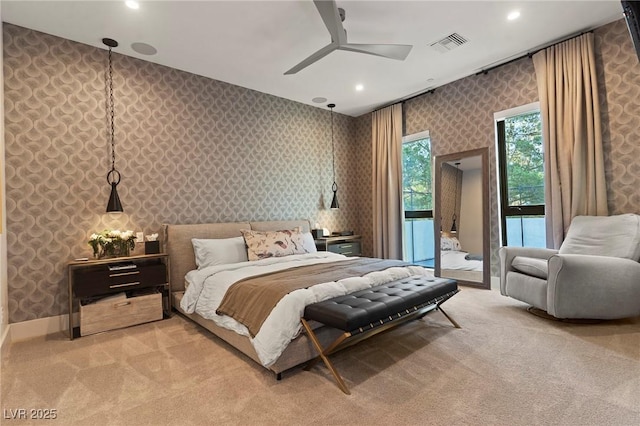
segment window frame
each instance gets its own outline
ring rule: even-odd
[[[512,117],[540,111],[539,101],[529,104],[514,108],[494,114],[496,129],[496,140],[498,171],[498,186],[500,213],[501,245],[506,247],[507,243],[507,217],[536,216],[545,216],[545,204],[533,205],[513,206],[508,204],[508,185],[505,131],[505,120]]]
[[[406,210],[403,204],[404,219],[414,219],[433,218],[433,208],[430,210]],[[429,139],[429,144],[431,149],[430,131],[428,130],[420,132],[402,137],[402,145],[415,142],[421,140],[425,139]],[[430,161],[432,169],[432,184],[433,182],[433,155],[431,155]],[[433,197],[433,187],[431,193]],[[404,194],[402,198],[404,201]],[[404,186],[403,189],[404,192]]]
[[[414,219],[433,219],[433,205],[431,210],[406,210],[404,203],[404,185],[403,183],[402,194],[403,226],[402,225],[403,233],[403,259],[407,259],[407,254],[406,239],[404,235],[406,221]],[[430,153],[431,151],[431,141],[430,132],[428,130],[409,135],[403,136],[402,141],[402,146],[425,139],[429,139]],[[434,177],[433,172],[434,159],[432,154],[430,154],[429,162],[431,166],[432,184],[431,193],[433,198],[433,181]],[[411,257],[412,261],[415,261],[415,245],[413,245]],[[402,173],[404,181],[404,169]]]

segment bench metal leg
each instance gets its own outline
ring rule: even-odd
[[[461,328],[459,324],[453,319],[444,311],[440,305],[437,306],[439,307],[435,308],[440,311],[453,325],[456,328]]]
[[[346,394],[350,395],[350,391],[328,357],[327,355],[343,341],[350,336],[347,332],[341,336],[326,349],[323,349],[320,343],[312,329],[304,318],[301,318],[302,324],[319,354],[319,358],[310,361],[305,369],[309,369],[316,363],[318,359],[322,359],[325,364],[330,371],[336,381],[339,388]]]

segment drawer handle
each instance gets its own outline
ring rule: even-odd
[[[114,288],[118,288],[132,286],[138,285],[140,284],[139,280],[138,282],[125,283],[123,284],[111,285],[108,287],[112,289]]]
[[[114,307],[120,307],[129,305],[132,303],[129,301],[125,301],[127,302],[122,302],[114,304]]]
[[[346,255],[353,254],[353,252],[349,251],[347,252],[343,252],[340,254]]]
[[[139,271],[133,271],[129,272],[125,272],[119,273],[109,274],[109,277],[116,277],[132,275],[138,274],[141,272]]]

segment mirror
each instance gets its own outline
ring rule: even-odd
[[[459,283],[481,287],[490,288],[489,213],[489,177],[488,148],[478,149],[435,157],[434,178],[435,183],[434,194],[435,276],[456,279]]]

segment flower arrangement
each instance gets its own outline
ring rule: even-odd
[[[128,256],[135,247],[135,237],[133,231],[129,230],[125,231],[113,230],[105,230],[100,233],[93,233],[90,237],[88,244],[92,247],[94,256],[95,258],[111,257]]]

